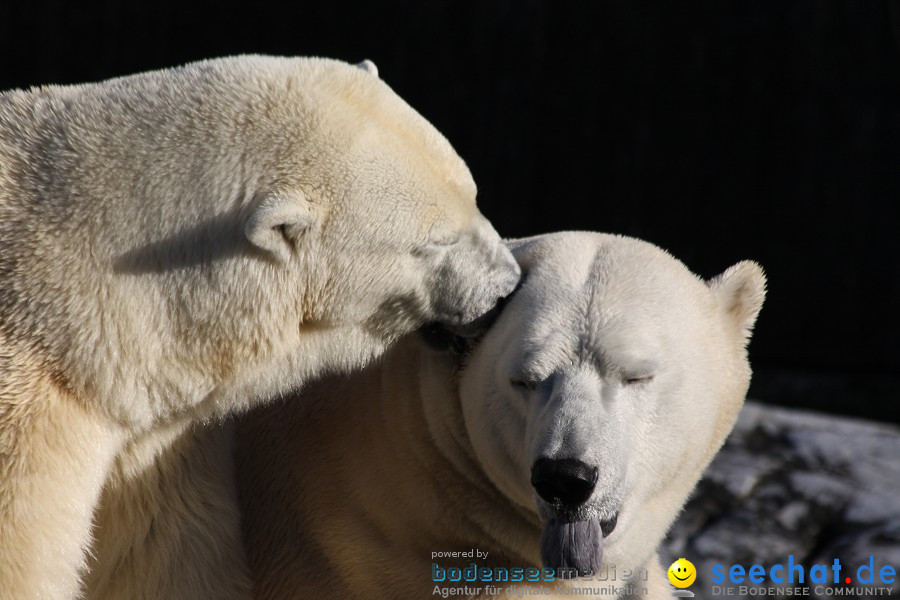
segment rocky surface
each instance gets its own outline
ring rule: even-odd
[[[813,598],[849,597],[831,588],[859,588],[849,596],[900,598],[900,575],[886,586],[877,579],[880,569],[888,564],[900,573],[900,429],[896,426],[772,407],[748,402],[732,435],[706,473],[668,537],[661,554],[665,566],[682,555],[695,564],[699,578],[690,588],[697,598],[782,598],[796,595]],[[804,583],[777,585],[767,579],[770,566],[787,563],[790,554],[794,563],[804,565]],[[735,563],[747,569],[757,563],[766,568],[766,581],[760,584],[728,582],[728,569]],[[713,587],[712,568],[722,564],[726,579],[720,587],[733,586],[732,593]],[[827,565],[827,584],[810,582],[810,570],[816,564]],[[859,566],[868,565],[871,557],[875,582],[859,583],[869,577],[868,569],[858,572]],[[833,583],[835,557],[842,564],[838,584]]]

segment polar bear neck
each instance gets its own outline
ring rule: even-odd
[[[366,597],[390,596],[396,589],[419,589],[429,578],[433,551],[478,549],[489,552],[491,566],[532,566],[540,564],[539,549],[540,524],[535,513],[512,507],[477,466],[461,426],[455,380],[455,359],[427,350],[416,337],[401,341],[385,354],[383,362],[348,379],[334,378],[314,383],[283,405],[269,406],[242,419],[237,435],[237,460],[251,565],[255,569],[285,569],[284,573],[258,573],[261,579],[291,582],[293,592],[303,590],[307,597],[342,597],[334,588],[363,578],[384,583],[366,587]],[[302,466],[271,477],[273,465],[263,446],[279,447],[282,457],[303,456]],[[426,413],[424,405],[444,404],[457,413],[453,423],[442,432]],[[287,535],[266,529],[274,524],[281,528],[285,514],[303,525]],[[281,567],[266,559],[275,552],[287,556],[302,555],[301,559]],[[422,389],[425,380],[447,382],[438,389]],[[328,575],[334,572],[354,574],[338,581]],[[297,573],[297,565],[305,564],[314,572]],[[323,556],[328,556],[328,569],[322,569]],[[358,597],[348,589],[346,597]],[[267,438],[266,445],[253,442]]]
[[[396,460],[379,464],[379,479],[400,482],[410,490],[391,490],[392,502],[379,503],[396,522],[420,521],[417,526],[430,533],[422,538],[463,549],[481,543],[499,562],[503,557],[514,562],[539,563],[538,548],[535,543],[533,553],[521,553],[529,544],[509,544],[507,540],[537,539],[540,533],[540,522],[534,511],[512,505],[489,480],[477,460],[463,422],[457,383],[458,360],[455,356],[430,350],[416,337],[409,337],[388,353],[381,367],[378,397],[374,403],[376,414],[359,422],[368,439],[378,439]],[[427,498],[434,498],[433,502],[422,502]],[[452,514],[452,524],[447,521]]]

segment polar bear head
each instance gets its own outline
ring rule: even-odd
[[[584,575],[604,567],[636,568],[646,564],[702,472],[730,430],[745,396],[750,374],[745,348],[764,297],[765,280],[761,269],[752,262],[740,262],[709,282],[702,281],[667,253],[644,241],[604,234],[564,233],[511,242],[525,274],[520,290],[513,295],[497,321],[471,356],[461,376],[461,396],[465,425],[486,474],[510,501],[537,513],[543,525],[541,560],[550,568],[572,568]]]
[[[271,123],[266,140],[268,151],[277,158],[274,167],[260,172],[276,173],[248,216],[245,229],[247,238],[272,258],[311,275],[304,280],[307,320],[323,323],[362,323],[384,337],[392,337],[430,321],[465,329],[487,313],[519,282],[519,267],[497,233],[475,206],[476,187],[468,170],[446,139],[377,77],[377,69],[368,61],[357,67],[334,61],[310,60],[302,84],[286,85],[276,110],[268,112]],[[284,99],[298,96],[293,104]]]

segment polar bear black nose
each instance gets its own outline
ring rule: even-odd
[[[556,459],[540,458],[532,466],[531,483],[540,497],[551,504],[559,505],[563,508],[572,509],[584,503],[590,496],[598,478],[598,469],[576,459]]]

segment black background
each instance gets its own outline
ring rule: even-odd
[[[157,1],[153,3],[34,1],[0,4],[0,89],[95,80],[214,56],[250,52],[375,60],[382,78],[447,136],[474,172],[482,210],[505,237],[568,229],[599,230],[640,236],[669,250],[705,278],[741,259],[754,258],[768,270],[769,292],[750,351],[755,371],[752,398],[900,422],[900,55],[893,35],[888,2],[871,0],[639,2],[580,2],[563,0],[331,2],[285,4]]]

